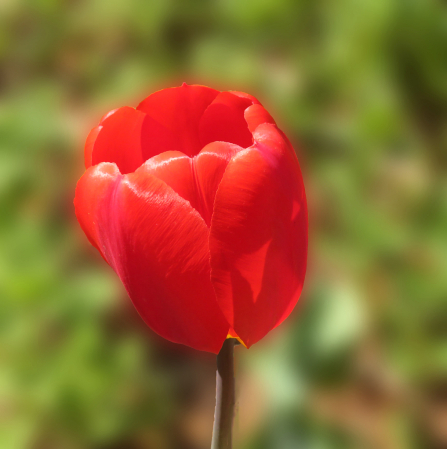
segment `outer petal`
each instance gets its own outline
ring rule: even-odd
[[[212,280],[220,306],[230,325],[248,347],[263,337],[289,314],[298,300],[305,276],[307,252],[307,210],[303,183],[297,159],[276,127],[270,124],[264,124],[259,126],[254,134],[255,144],[237,154],[229,163],[216,195],[210,235]]]
[[[122,173],[127,173],[132,172],[144,162],[142,148],[145,144],[142,138],[143,133],[142,129],[145,117],[145,114],[130,107],[123,107],[109,113],[102,119],[96,139],[93,144],[91,162],[93,166],[102,162],[111,162],[116,163]]]
[[[75,208],[75,212],[81,227],[92,245],[98,249],[103,257],[107,260],[105,253],[106,249],[102,244],[101,239],[102,226],[98,220],[98,205],[109,201],[108,197],[113,189],[117,181],[119,181],[121,175],[116,164],[110,163],[104,163],[88,169],[78,182],[74,202]]]
[[[145,129],[150,140],[148,145],[151,149],[151,154],[146,156],[145,160],[154,155],[167,151],[180,151],[189,156],[197,154],[203,146],[199,140],[198,129],[199,119],[210,104],[220,92],[204,86],[188,85],[184,84],[180,87],[164,89],[151,95],[138,105],[137,109],[147,114]]]
[[[235,144],[224,142],[212,142],[204,147],[202,151],[193,160],[194,175],[197,191],[200,195],[201,203],[200,211],[209,227],[210,226],[212,217],[216,193],[219,185],[223,177],[228,164],[234,155],[243,150],[243,148]]]
[[[101,248],[108,262],[119,275],[138,311],[149,326],[166,339],[191,346],[197,349],[217,353],[227,335],[229,327],[218,306],[210,279],[209,252],[208,242],[209,230],[199,214],[167,184],[149,173],[144,165],[134,173],[124,176],[112,170],[113,164],[101,164],[88,170],[78,183],[76,198],[76,213],[81,224],[97,247]],[[89,199],[85,192],[101,192]]]

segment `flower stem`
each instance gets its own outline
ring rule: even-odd
[[[226,339],[217,357],[216,388],[216,402],[211,449],[232,449],[232,428],[234,415],[235,397],[234,367],[233,364],[233,351],[236,340],[235,338]]]

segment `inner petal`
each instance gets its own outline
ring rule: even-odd
[[[122,107],[110,113],[103,119],[98,127],[91,131],[87,139],[85,150],[85,157],[86,167],[104,162],[116,163],[122,174],[132,172],[138,168],[144,161],[142,157],[141,142],[142,128],[145,118],[145,114],[130,107]]]
[[[86,142],[85,151],[86,167],[104,162],[116,163],[122,174],[133,172],[146,161],[165,152],[179,152],[188,157],[198,156],[206,145],[215,142],[225,142],[245,148],[252,145],[253,139],[250,125],[251,121],[245,116],[255,101],[251,98],[228,92],[219,92],[204,86],[189,86],[185,84],[180,87],[161,90],[147,97],[137,108],[123,107],[110,112],[90,134]],[[206,190],[218,188],[209,184],[210,180],[204,181],[199,169],[194,179]],[[197,159],[198,166],[211,164],[214,156],[204,155],[211,152],[208,150]],[[210,216],[212,209],[212,202],[202,200],[205,216]]]
[[[144,125],[144,132],[142,136],[143,157],[147,159],[152,156],[167,151],[180,151],[189,156],[197,154],[202,149],[198,134],[198,125],[200,118],[206,109],[220,92],[204,86],[185,85],[185,83],[180,87],[164,89],[150,95],[138,105],[137,110],[144,112],[147,116]]]
[[[199,132],[201,144],[204,146],[209,143],[215,141],[223,141],[233,143],[245,148],[253,145],[253,137],[244,118],[244,111],[253,104],[252,100],[235,95],[229,92],[221,92],[214,100],[202,115],[199,125]]]
[[[146,98],[136,109],[147,114],[142,127],[141,144],[144,161],[155,155],[167,151],[180,151],[188,156],[196,156],[206,144],[216,141],[222,141],[236,144],[243,147],[251,146],[253,142],[252,134],[244,117],[244,111],[253,104],[253,100],[236,95],[229,92],[219,92],[203,86],[189,86],[184,83],[181,87],[166,89],[155,93]]]

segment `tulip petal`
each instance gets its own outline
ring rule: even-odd
[[[282,321],[291,312],[301,293],[306,267],[307,245],[307,210],[303,182],[297,159],[276,127],[270,124],[262,124],[254,133],[255,145],[237,153],[229,163],[216,194],[210,234],[211,276],[218,302],[230,326],[248,347],[259,340]]]
[[[107,260],[105,247],[101,241],[101,225],[99,224],[97,216],[98,212],[98,204],[107,202],[107,198],[121,175],[117,166],[113,163],[101,163],[101,164],[88,168],[77,184],[74,202],[76,215],[81,227],[92,245],[98,249],[103,257]]]
[[[200,153],[193,159],[196,188],[201,200],[200,212],[209,227],[211,224],[211,220],[214,208],[214,203],[217,190],[224,174],[228,164],[234,155],[243,150],[243,148],[235,144],[224,142],[212,142],[204,147]]]
[[[175,191],[179,195],[186,200],[196,209],[195,205],[196,199],[196,192],[194,184],[191,164],[192,159],[181,152],[177,151],[167,151],[151,158],[144,163],[145,171],[163,181]]]
[[[274,125],[276,124],[274,120],[268,112],[259,104],[255,104],[250,106],[245,110],[244,115],[246,121],[248,125],[249,130],[253,133],[260,124],[269,123]]]
[[[169,151],[153,157],[144,164],[147,172],[162,180],[183,198],[187,200],[194,209],[198,211],[208,226],[210,226],[213,209],[215,195],[228,163],[235,154],[244,148],[224,142],[214,142],[207,145],[198,155],[191,158],[178,151]]]
[[[109,113],[102,119],[99,131],[93,144],[91,162],[94,165],[104,162],[116,163],[122,174],[133,172],[144,162],[142,152],[142,146],[145,144],[142,141],[142,128],[145,118],[145,114],[130,107],[123,107]]]
[[[221,92],[207,108],[200,120],[199,129],[200,139],[202,146],[214,141],[223,141],[232,143],[240,146],[244,148],[252,145],[253,141],[253,137],[244,118],[244,112],[246,108],[253,104],[251,100],[233,94],[229,92]]]
[[[148,137],[146,148],[150,150],[150,154],[145,154],[145,160],[154,155],[167,151],[180,151],[189,156],[197,155],[203,146],[199,140],[198,127],[200,118],[206,109],[220,92],[204,86],[184,84],[180,87],[164,89],[149,96],[138,105],[137,109],[147,114],[145,125],[145,132]]]
[[[236,91],[230,91],[232,94],[237,96],[243,98],[247,99],[251,101],[251,104],[260,104],[259,100],[253,96],[244,92]]]
[[[188,345],[197,349],[218,353],[228,333],[229,327],[218,306],[210,279],[208,228],[199,214],[165,182],[152,175],[145,165],[133,173],[123,176],[112,170],[113,164],[101,164],[88,170],[79,181],[76,196],[76,211],[79,221],[89,237],[103,253],[106,259],[120,277],[140,315],[153,330],[168,340]],[[90,198],[88,192],[95,192]]]
[[[92,154],[94,145],[96,141],[98,135],[102,128],[102,126],[97,126],[91,130],[87,137],[84,148],[84,160],[86,169],[90,167],[92,164]]]

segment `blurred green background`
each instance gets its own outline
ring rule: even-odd
[[[236,449],[446,448],[447,442],[447,4],[438,0],[0,0],[0,449],[208,449],[213,421],[215,357],[163,341],[144,326],[112,271],[88,243],[76,223],[72,203],[75,185],[83,170],[83,144],[88,132],[109,109],[135,104],[154,90],[186,82],[249,92],[259,98],[297,147],[308,193],[310,225],[309,271],[300,305],[285,324],[249,350],[236,348],[239,405],[235,428]]]

